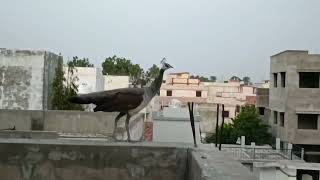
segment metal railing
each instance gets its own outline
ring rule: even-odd
[[[234,159],[241,160],[263,161],[278,160],[299,160],[303,159],[303,149],[299,151],[291,149],[284,149],[278,150],[270,148],[264,148],[244,147],[223,147],[222,150],[231,153]]]

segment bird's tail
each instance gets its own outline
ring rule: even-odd
[[[79,104],[88,104],[92,103],[90,99],[90,98],[83,96],[79,95],[77,96],[73,96],[68,98],[68,101],[72,103]]]

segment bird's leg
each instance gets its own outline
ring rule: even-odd
[[[128,137],[127,141],[130,142],[131,141],[129,129],[129,121],[131,117],[128,113],[127,116],[125,124],[126,129],[127,133],[127,137]]]
[[[116,130],[118,122],[119,121],[121,117],[122,117],[127,113],[120,112],[119,114],[115,119],[115,123],[113,133],[113,138],[116,139]]]

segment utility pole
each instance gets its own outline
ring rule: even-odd
[[[224,114],[225,116],[224,111],[224,104],[222,104],[222,121],[220,135],[220,136],[219,140],[220,138],[219,151],[221,151],[222,141],[223,132],[224,120]]]
[[[217,104],[217,110],[216,123],[215,138],[215,147],[218,147],[218,139],[219,133],[218,135],[219,131],[219,126],[218,128],[219,124],[219,104]]]
[[[193,109],[194,105],[193,101],[191,104],[190,102],[188,103],[189,111],[190,119],[192,131],[193,133],[194,146],[197,147],[195,132],[194,118]]]

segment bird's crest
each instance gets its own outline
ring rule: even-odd
[[[166,58],[165,57],[161,60],[160,64],[164,65],[162,64],[166,63]]]

